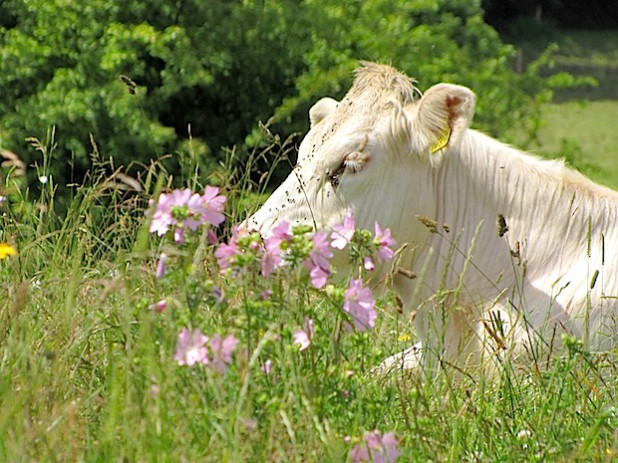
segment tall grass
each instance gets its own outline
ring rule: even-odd
[[[11,200],[3,203],[0,240],[14,244],[19,253],[0,262],[0,461],[83,461],[350,462],[350,451],[370,431],[395,432],[402,461],[615,461],[618,457],[617,362],[612,353],[595,355],[579,351],[576,344],[563,356],[551,356],[542,367],[505,362],[497,375],[489,380],[478,374],[462,375],[448,369],[427,381],[403,371],[384,378],[369,373],[385,357],[414,343],[409,323],[398,314],[396,297],[388,292],[378,303],[378,318],[374,330],[346,332],[342,310],[343,285],[321,290],[312,287],[305,269],[281,270],[264,279],[254,261],[240,273],[220,272],[205,226],[180,244],[148,234],[148,203],[171,183],[157,164],[146,167],[139,182],[118,172],[105,174],[101,165],[76,192],[65,216],[55,214],[53,181],[43,185],[40,195],[34,199],[10,189],[12,179],[5,177],[3,191]],[[224,374],[206,365],[180,366],[174,359],[179,331],[185,327],[198,328],[208,336],[233,334],[240,342]],[[215,232],[226,241],[231,224],[241,219],[260,185],[250,184],[246,169],[235,173],[223,165],[218,182],[228,198],[227,222]],[[294,341],[294,332],[305,327],[307,316],[315,322],[311,345],[302,352]],[[161,251],[169,255],[166,276],[157,279],[156,268]],[[198,174],[191,174],[185,183],[197,192],[204,188]],[[168,305],[161,313],[149,307],[164,298]],[[285,159],[288,143],[270,147]],[[47,155],[53,146],[40,146]]]

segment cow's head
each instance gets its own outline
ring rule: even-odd
[[[311,129],[300,145],[297,164],[290,175],[265,203],[246,223],[247,228],[266,233],[281,220],[327,228],[341,221],[347,210],[353,213],[358,227],[372,229],[375,221],[384,227],[389,227],[399,242],[420,240],[426,231],[414,218],[415,214],[435,215],[436,204],[435,178],[441,158],[454,148],[469,125],[474,111],[474,94],[467,88],[446,84],[435,85],[421,97],[411,79],[388,66],[366,63],[357,72],[353,86],[341,102],[325,97],[310,109]]]

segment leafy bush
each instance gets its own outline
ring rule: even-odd
[[[360,59],[389,62],[418,78],[422,89],[442,80],[468,85],[479,94],[477,125],[495,135],[514,125],[534,128],[535,99],[546,96],[546,84],[540,79],[536,68],[520,76],[511,71],[513,48],[502,44],[496,32],[484,22],[480,1],[446,0],[374,0],[240,1],[152,0],[128,3],[117,0],[86,0],[79,2],[32,0],[10,0],[3,5],[3,18],[0,24],[0,87],[5,89],[0,105],[0,145],[21,155],[30,165],[38,157],[24,141],[28,136],[42,139],[53,125],[60,141],[50,170],[60,187],[81,179],[88,168],[94,138],[103,160],[113,156],[114,165],[146,164],[153,158],[163,159],[170,173],[179,171],[178,157],[191,150],[196,164],[207,174],[227,155],[222,146],[240,145],[234,153],[235,162],[244,162],[248,152],[244,145],[256,147],[265,141],[256,124],[274,115],[275,129],[285,137],[294,132],[307,130],[306,111],[310,104],[323,95],[342,96]]]

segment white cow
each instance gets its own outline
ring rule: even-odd
[[[498,352],[555,346],[566,333],[583,341],[585,348],[606,350],[618,344],[618,193],[593,183],[558,161],[546,161],[514,149],[470,128],[476,97],[469,88],[448,84],[437,84],[421,96],[409,78],[388,66],[366,63],[357,71],[353,86],[341,102],[328,98],[320,100],[310,111],[311,129],[300,146],[297,167],[247,223],[253,230],[266,231],[282,220],[328,228],[341,220],[345,211],[350,210],[361,228],[373,229],[374,222],[391,229],[398,244],[407,244],[398,265],[419,275],[415,280],[396,272],[392,283],[404,302],[405,313],[413,315],[416,333],[421,342],[404,352],[388,359],[384,365],[407,368],[439,360],[479,364]]]

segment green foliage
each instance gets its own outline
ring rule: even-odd
[[[325,6],[326,2],[306,2],[317,9],[314,14],[322,17],[318,23],[325,26],[314,33],[312,51],[306,57],[307,71],[297,78],[297,94],[287,100],[276,111],[277,120],[283,120],[300,107],[304,110],[318,97],[327,94],[340,97],[346,90],[353,70],[358,64],[358,59],[372,60],[390,63],[418,79],[421,90],[440,82],[447,81],[467,85],[479,95],[476,122],[476,126],[493,134],[503,133],[506,128],[516,125],[528,128],[534,126],[534,122],[527,119],[535,116],[535,103],[548,97],[544,92],[548,89],[538,74],[538,67],[522,75],[513,72],[510,67],[515,55],[513,48],[503,44],[495,31],[484,22],[479,2],[441,1],[416,0],[412,1],[369,0],[364,2],[348,1]]]
[[[419,79],[421,89],[444,80],[468,85],[479,94],[477,126],[495,135],[514,125],[535,129],[535,101],[547,98],[547,85],[538,76],[538,67],[521,75],[512,72],[513,48],[502,44],[496,32],[484,22],[480,1],[446,0],[338,0],[200,1],[152,0],[128,3],[117,0],[52,1],[34,0],[10,0],[2,5],[3,19],[0,28],[0,86],[4,91],[0,106],[0,145],[20,154],[29,164],[37,157],[24,141],[28,137],[42,138],[53,125],[60,141],[50,169],[60,187],[82,178],[89,165],[88,155],[94,138],[103,159],[113,157],[115,165],[147,164],[153,158],[162,159],[168,171],[177,172],[191,136],[197,163],[206,174],[227,156],[222,146],[240,145],[234,154],[237,163],[246,159],[248,151],[243,145],[258,146],[263,142],[256,124],[273,116],[277,131],[285,136],[307,128],[307,108],[325,94],[340,98],[349,84],[352,71],[361,59],[389,62]]]

